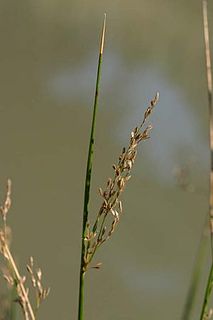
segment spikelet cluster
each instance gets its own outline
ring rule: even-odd
[[[4,258],[6,262],[5,266],[2,269],[4,278],[7,282],[9,286],[16,289],[16,297],[14,302],[17,302],[21,307],[25,320],[35,320],[35,313],[39,307],[42,301],[47,297],[49,293],[49,289],[43,288],[42,281],[42,275],[41,268],[34,272],[34,267],[33,258],[30,258],[30,262],[27,266],[27,270],[30,276],[36,299],[35,307],[33,307],[29,297],[29,289],[26,284],[27,276],[21,276],[17,266],[10,249],[10,229],[7,225],[7,217],[9,210],[11,206],[11,182],[12,181],[8,180],[7,185],[7,190],[5,199],[4,203],[0,208],[0,215],[2,216],[3,224],[3,228],[0,229],[0,252]]]
[[[102,203],[93,226],[91,226],[89,222],[87,223],[86,232],[84,240],[85,241],[84,268],[84,272],[87,270],[98,248],[111,237],[111,236],[119,222],[122,211],[122,204],[120,197],[124,190],[127,183],[131,177],[131,171],[136,159],[138,145],[143,141],[148,139],[151,128],[151,124],[146,126],[147,121],[159,99],[159,93],[157,93],[153,100],[152,99],[144,114],[143,120],[139,127],[137,127],[131,132],[129,144],[127,148],[123,148],[118,160],[118,163],[113,165],[114,174],[113,177],[108,179],[105,189],[99,188],[99,192],[102,199]],[[100,263],[92,267],[95,268],[100,268]]]

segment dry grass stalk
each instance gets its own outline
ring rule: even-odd
[[[211,166],[210,168],[209,191],[209,219],[210,223],[211,243],[211,251],[212,257],[211,266],[207,283],[204,296],[202,307],[201,311],[200,320],[210,319],[212,315],[212,310],[208,311],[208,306],[212,291],[213,285],[213,116],[212,93],[212,80],[211,57],[209,37],[208,16],[207,0],[202,0],[203,10],[203,17],[204,39],[205,45],[206,67],[207,82],[208,92],[208,97],[209,119],[209,138],[210,158],[210,162]]]
[[[30,257],[30,262],[27,266],[27,271],[29,272],[31,280],[32,285],[35,290],[36,296],[36,309],[38,309],[39,308],[42,301],[45,300],[48,295],[50,291],[50,288],[46,289],[47,288],[43,288],[42,281],[42,272],[40,268],[38,268],[35,272],[34,267],[34,262],[33,257]]]
[[[131,177],[130,173],[135,161],[137,154],[137,148],[140,142],[149,139],[149,133],[152,127],[149,125],[144,128],[147,121],[159,99],[159,93],[157,93],[153,100],[152,99],[144,114],[143,120],[140,126],[135,128],[131,133],[130,139],[128,147],[123,149],[118,161],[117,165],[113,165],[114,174],[113,178],[108,179],[106,187],[104,191],[100,188],[99,191],[101,197],[103,201],[93,226],[87,223],[86,235],[84,240],[86,248],[84,258],[84,272],[86,272],[98,248],[111,237],[111,236],[119,222],[122,211],[122,202],[120,201],[120,197],[128,181]],[[92,267],[98,269],[100,268],[100,263]],[[111,219],[111,223],[109,226],[109,219]]]
[[[17,298],[15,301],[19,303],[22,309],[24,316],[25,320],[35,320],[35,312],[30,301],[29,296],[29,290],[25,284],[26,280],[26,276],[21,276],[18,269],[9,247],[8,227],[7,226],[7,215],[11,206],[11,182],[9,179],[7,183],[7,188],[6,197],[4,203],[0,208],[0,213],[2,217],[3,221],[3,229],[0,230],[0,251],[3,256],[7,262],[7,265],[4,272],[4,277],[7,282],[11,287],[16,286]],[[35,275],[33,268],[33,260],[31,257],[31,263],[27,267],[32,283],[34,280],[35,284],[33,286],[36,291],[36,308],[37,310],[42,300],[46,298],[49,292],[49,289],[44,289],[41,283],[41,278],[42,274],[40,268]]]
[[[210,184],[210,196],[209,203],[210,219],[210,223],[212,246],[212,252],[213,250],[213,235],[212,237],[213,231],[213,115],[212,94],[212,78],[211,63],[210,44],[209,37],[208,16],[207,1],[203,0],[203,17],[204,37],[205,45],[206,67],[207,83],[208,91],[208,96],[209,118],[209,145],[211,153],[211,163]],[[213,256],[213,251],[212,254]]]

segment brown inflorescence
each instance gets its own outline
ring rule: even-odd
[[[17,296],[15,300],[21,306],[25,320],[35,320],[35,311],[33,307],[29,298],[29,289],[26,285],[26,277],[20,275],[19,271],[10,249],[9,237],[10,233],[9,234],[10,229],[7,225],[7,215],[9,210],[11,206],[11,180],[8,180],[7,185],[7,190],[5,199],[4,204],[0,208],[0,213],[2,216],[3,223],[3,227],[0,231],[0,252],[7,262],[3,269],[3,276],[6,281],[10,287],[15,287]],[[36,295],[36,310],[40,305],[41,301],[45,299],[49,293],[49,289],[44,289],[41,282],[41,278],[42,274],[40,268],[35,274],[33,268],[33,260],[31,257],[30,264],[26,266],[30,275]]]
[[[84,270],[86,272],[98,248],[106,241],[110,238],[116,227],[119,222],[122,211],[122,204],[120,197],[128,181],[131,177],[130,173],[134,164],[137,154],[137,148],[140,142],[148,139],[151,128],[152,129],[151,125],[144,127],[159,99],[159,93],[157,93],[153,100],[152,99],[144,114],[143,122],[131,132],[130,139],[128,147],[123,149],[119,158],[117,165],[113,165],[114,174],[113,178],[108,179],[105,190],[99,187],[99,192],[102,199],[103,200],[94,223],[92,227],[89,222],[87,223],[86,232],[84,240],[85,241]],[[100,263],[92,267],[92,268],[100,269]],[[109,224],[109,218],[111,218],[111,223]]]

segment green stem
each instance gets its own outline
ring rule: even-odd
[[[90,191],[91,181],[92,166],[93,162],[94,142],[95,125],[96,121],[96,117],[98,102],[99,87],[100,83],[101,68],[103,52],[104,47],[104,43],[106,24],[106,16],[105,14],[104,19],[102,33],[101,38],[100,49],[98,63],[96,83],[95,94],[93,109],[93,113],[91,129],[89,145],[87,165],[85,182],[84,201],[83,215],[82,234],[81,257],[80,271],[79,288],[79,292],[78,315],[78,320],[84,320],[84,293],[85,263],[84,259],[85,255],[85,245],[84,240],[85,238],[86,228],[88,220],[88,211]]]
[[[205,292],[204,299],[202,306],[201,314],[200,316],[200,320],[203,320],[206,312],[207,312],[207,308],[209,299],[211,294],[212,289],[213,275],[213,265],[212,263],[211,268],[209,274],[209,275],[206,288]]]
[[[184,307],[181,318],[183,320],[189,320],[194,306],[196,294],[197,294],[199,282],[200,282],[202,272],[202,268],[206,251],[207,245],[207,239],[208,241],[206,229],[207,229],[207,221],[209,224],[209,215],[208,213],[203,229],[202,235],[198,249],[197,255],[195,261],[193,268],[191,279],[189,287],[186,298]]]
[[[84,294],[84,285],[85,273],[81,271],[80,276],[79,293],[79,297],[78,314],[78,319],[83,319],[83,310]]]

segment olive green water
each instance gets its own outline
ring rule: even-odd
[[[86,320],[180,319],[193,264],[208,206],[208,116],[204,60],[201,1],[134,0],[130,1],[37,0],[33,1],[0,1],[0,164],[1,197],[8,177],[13,181],[13,205],[8,218],[13,230],[13,247],[22,272],[29,256],[33,255],[43,271],[46,284],[51,287],[51,293],[45,304],[41,307],[39,319],[77,319],[78,282],[84,181],[88,139],[94,90],[100,29],[104,12],[107,12],[107,31],[98,119],[92,202],[93,212],[98,208],[97,188],[105,184],[105,180],[111,173],[111,165],[127,141],[130,129],[139,123],[150,98],[159,90],[161,98],[152,118],[153,128],[151,140],[142,144],[131,180],[123,198],[124,215],[117,231],[96,258],[96,262],[103,261],[103,268],[99,271],[91,271],[88,275],[86,285]],[[183,170],[186,188],[177,185],[177,168]],[[213,7],[210,3],[210,25],[213,30],[212,16]],[[200,298],[196,304],[199,311]]]

